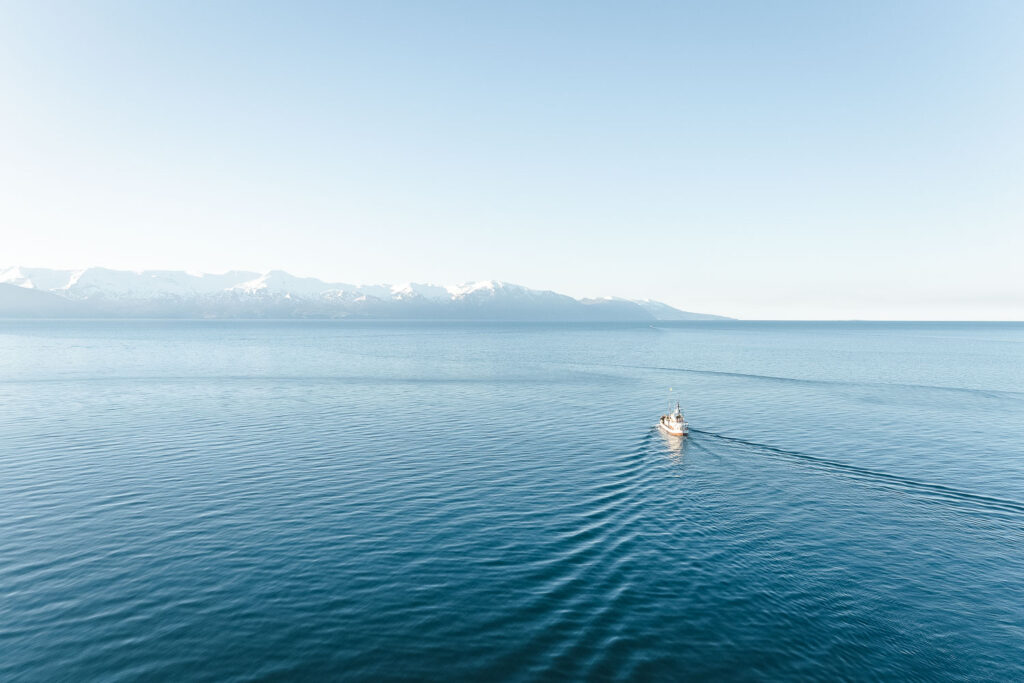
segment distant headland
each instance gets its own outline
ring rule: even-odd
[[[202,274],[165,270],[128,271],[97,268],[75,270],[13,267],[0,269],[0,318],[183,318],[265,319],[276,318],[480,320],[537,321],[590,321],[727,320],[722,316],[684,311],[657,301],[618,298],[578,299],[566,295],[493,280],[446,286],[412,283],[396,285],[356,285],[295,276],[278,269],[266,272],[232,271],[222,274]]]

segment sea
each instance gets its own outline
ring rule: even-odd
[[[7,321],[0,322],[0,681],[286,681],[809,680],[1024,681],[1024,323],[679,322],[586,324],[342,321]],[[660,434],[655,423],[678,400],[692,431],[682,439]]]

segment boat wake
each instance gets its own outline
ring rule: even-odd
[[[761,454],[787,459],[815,469],[834,473],[909,494],[914,494],[934,501],[952,503],[958,506],[986,512],[1002,513],[1014,516],[1024,516],[1024,502],[980,494],[940,484],[932,483],[846,463],[814,455],[799,452],[691,427],[690,432],[699,440],[705,438],[717,440]]]

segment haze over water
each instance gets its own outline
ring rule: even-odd
[[[0,680],[247,680],[257,678],[398,680],[773,678],[798,675],[827,679],[1021,680],[1024,668],[1024,324],[782,323],[723,322],[594,325],[301,322],[3,322],[0,335]],[[653,427],[671,397],[681,400],[693,431],[683,442],[663,436]]]

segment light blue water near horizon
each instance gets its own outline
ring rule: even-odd
[[[0,330],[0,680],[131,680],[141,678],[220,680],[348,678],[366,680],[780,678],[1020,681],[1024,669],[1024,324],[1004,323],[777,323],[729,322],[588,325],[271,321],[2,321]],[[673,388],[694,430],[684,441],[661,435],[654,426]]]

